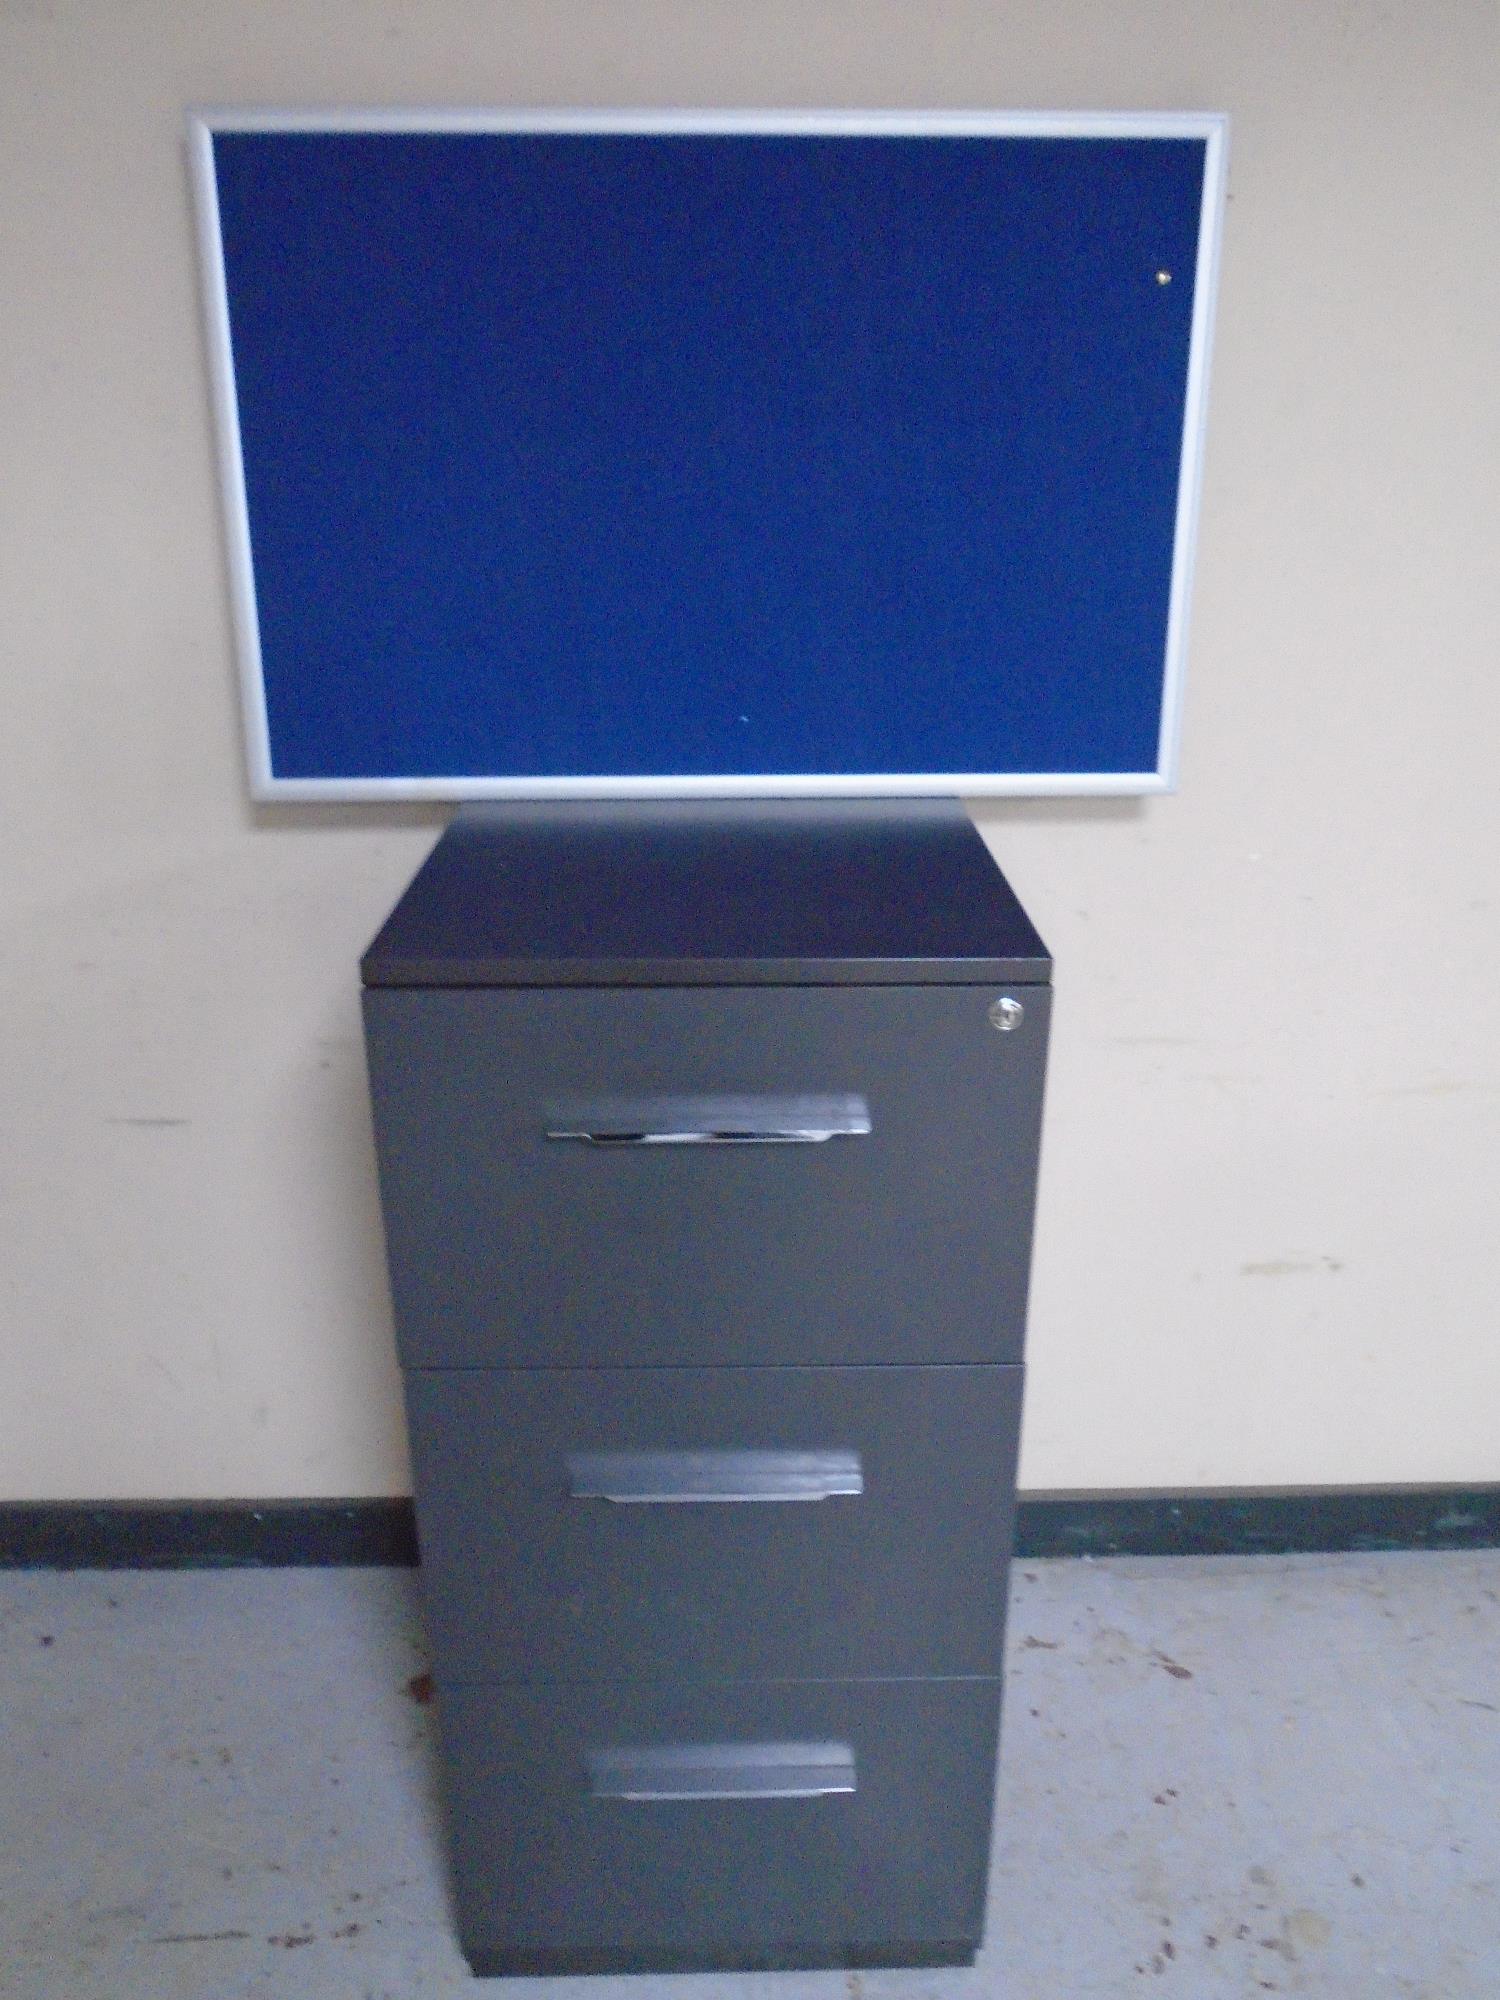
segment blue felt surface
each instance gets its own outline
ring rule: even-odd
[[[277,778],[1151,771],[1155,767],[1204,151],[1202,139],[219,131],[214,150],[273,764]]]

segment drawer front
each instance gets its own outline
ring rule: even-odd
[[[937,1681],[695,1688],[605,1687],[553,1692],[440,1687],[439,1707],[450,1778],[456,1892],[464,1947],[478,1967],[495,1972],[714,1964],[856,1963],[967,1956],[982,1928],[999,1700],[997,1681]]]
[[[398,1340],[407,1366],[540,1366],[1017,1361],[1022,1350],[1049,991],[1022,987],[1020,1025],[1002,1034],[988,1019],[992,987],[839,989],[381,990],[365,993],[367,1039]]]
[[[1023,1371],[1019,1368],[949,1367],[548,1371],[421,1371],[407,1377],[425,1588],[438,1656],[448,1679],[846,1677],[1000,1672]]]

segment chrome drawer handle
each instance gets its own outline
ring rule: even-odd
[[[802,1095],[779,1097],[732,1096],[557,1099],[543,1107],[548,1140],[574,1140],[598,1146],[632,1146],[824,1144],[831,1139],[868,1136],[873,1126],[866,1100],[859,1096]]]
[[[700,1450],[688,1451],[573,1453],[567,1459],[571,1497],[627,1504],[810,1502],[841,1496],[858,1496],[865,1490],[860,1454],[845,1450],[811,1451]]]
[[[589,1751],[587,1760],[592,1797],[633,1801],[796,1799],[855,1793],[857,1786],[855,1755],[850,1745],[834,1742],[814,1743],[744,1743],[623,1747]]]

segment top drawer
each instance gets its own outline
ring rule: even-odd
[[[988,1014],[999,988],[912,987],[853,988],[367,990],[367,1043],[399,1347],[406,1366],[545,1366],[1017,1361],[1022,1346],[1049,994],[1039,986],[1012,990],[1023,1011],[1011,1032],[997,1032]]]

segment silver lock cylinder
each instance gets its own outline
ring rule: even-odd
[[[1020,1002],[1010,996],[1001,996],[991,1003],[988,1010],[988,1020],[998,1030],[1009,1033],[1021,1024],[1025,1010]]]

